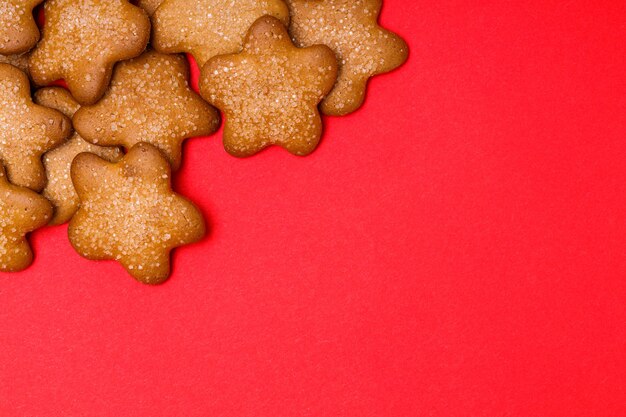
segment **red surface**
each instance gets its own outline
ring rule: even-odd
[[[155,289],[138,284],[113,262],[93,263],[80,258],[66,241],[66,226],[43,230],[33,236],[38,261],[25,273],[0,276],[0,416],[207,416],[246,417],[557,416],[626,417],[626,4],[622,1],[471,2],[386,0],[382,21],[405,37],[412,48],[410,62],[399,71],[373,80],[364,109],[349,117],[328,119],[324,143],[310,158],[296,158],[276,148],[242,161],[223,152],[219,136],[189,140],[177,188],[202,207],[213,229],[207,240],[176,253],[174,274],[168,283]]]

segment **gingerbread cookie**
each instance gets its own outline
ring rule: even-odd
[[[152,44],[159,52],[168,53],[187,52],[192,54],[201,68],[212,56],[240,52],[245,34],[254,21],[265,14],[277,17],[287,26],[289,19],[289,11],[285,3],[281,0],[165,0],[153,15],[153,23],[154,27]]]
[[[47,183],[42,193],[54,206],[54,215],[50,221],[49,225],[56,225],[65,223],[70,220],[78,208],[79,200],[71,180],[70,171],[72,161],[78,154],[86,152],[95,154],[108,161],[113,162],[119,161],[123,156],[122,150],[117,147],[105,147],[94,145],[84,140],[78,133],[74,132],[70,139],[60,146],[44,154],[43,161],[47,178]],[[38,90],[35,94],[35,102],[41,105],[58,110],[71,118],[80,107],[67,90],[59,87],[50,87]]]
[[[12,65],[18,68],[27,74],[29,74],[28,54],[20,54],[18,55],[0,55],[0,63],[7,63]]]
[[[309,46],[315,44],[325,44],[331,47],[337,55],[341,64],[335,89],[323,100],[321,108],[324,113],[330,115],[345,115],[358,109],[363,103],[368,79],[375,75],[391,71],[404,63],[408,56],[408,46],[399,36],[380,27],[377,22],[383,0],[287,0],[292,14],[290,30],[295,43],[299,46]]]
[[[73,247],[84,257],[94,260],[115,260],[121,263],[134,278],[146,284],[157,284],[163,282],[170,274],[170,250],[199,240],[205,235],[205,225],[202,215],[192,203],[172,191],[170,183],[170,166],[157,148],[145,143],[139,143],[132,148],[119,163],[110,163],[90,153],[79,154],[74,160],[71,170],[72,179],[81,201],[80,208],[70,222],[68,234]]]
[[[156,10],[160,5],[163,1],[164,0],[138,0],[137,5],[143,8],[149,15],[153,15]]]
[[[44,170],[41,160],[42,154],[63,142],[71,134],[71,123],[69,119],[58,111],[34,104],[31,99],[29,80],[23,72],[11,65],[2,63],[0,67],[0,161],[5,165],[9,179],[13,184],[30,188],[39,192],[44,186],[46,181]]]
[[[15,272],[25,269],[32,263],[33,255],[30,247],[26,239],[26,234],[44,226],[51,217],[53,209],[49,202],[43,197],[27,188],[9,184],[4,168],[0,163],[0,271],[7,272]]]
[[[337,64],[335,54],[323,44],[300,49],[293,45],[286,29],[278,19],[266,15],[255,22],[247,35],[243,51],[237,54],[214,57],[203,67],[200,82],[201,96],[225,112],[224,147],[233,156],[244,157],[252,155],[270,145],[278,145],[297,155],[307,155],[316,148],[322,134],[322,123],[317,106],[324,96],[333,88],[337,75]]]
[[[73,120],[75,129],[88,141],[102,145],[122,145],[128,149],[140,142],[150,143],[158,147],[167,157],[175,171],[180,166],[182,141],[187,137],[211,135],[219,127],[219,113],[188,86],[189,71],[187,62],[183,55],[166,55],[151,51],[135,59],[123,62],[116,66],[110,88],[99,102],[92,106],[83,107],[76,112]]]
[[[43,86],[59,79],[64,79],[69,89],[78,102],[84,105],[93,104],[103,95],[110,81],[113,65],[117,62],[138,56],[145,49],[150,33],[150,21],[145,11],[125,0],[95,0],[87,1],[65,0],[47,0],[44,6],[46,20],[41,41],[31,54],[30,61],[31,76],[37,85]]]
[[[27,51],[34,47],[39,39],[40,34],[33,15],[33,8],[44,0],[0,0],[0,54],[19,54]]]

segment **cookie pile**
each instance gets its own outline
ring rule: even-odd
[[[377,25],[382,0],[110,0],[0,0],[0,271],[21,271],[32,263],[33,255],[25,236],[37,228],[69,222],[68,239],[79,254],[91,260],[117,260],[135,279],[148,284],[162,283],[170,275],[170,253],[174,248],[198,241],[205,235],[205,223],[199,210],[191,202],[171,189],[171,176],[181,165],[183,140],[191,137],[212,135],[220,126],[220,110],[225,118],[223,140],[226,152],[238,157],[249,157],[274,144],[298,156],[312,153],[322,137],[322,115],[339,116],[354,112],[362,105],[369,77],[393,70],[405,62],[409,49],[401,38]],[[199,95],[189,86],[189,65],[183,52],[192,55],[200,68]],[[42,6],[45,21],[40,32],[32,10]],[[54,86],[61,79],[67,88]]]

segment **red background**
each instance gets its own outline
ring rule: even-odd
[[[626,3],[622,1],[432,1],[386,0],[381,22],[406,38],[412,50],[409,62],[400,70],[372,81],[366,106],[347,118],[328,118],[322,146],[309,158],[296,158],[277,148],[243,161],[229,156],[221,148],[220,135],[187,141],[184,167],[177,180],[178,190],[193,199],[204,211],[212,229],[206,240],[176,252],[174,274],[165,285],[153,288],[138,284],[113,262],[94,263],[78,257],[66,240],[66,226],[41,230],[32,237],[38,260],[24,273],[0,276],[0,416],[221,416],[234,417],[354,416],[381,417],[420,416],[626,416]]]

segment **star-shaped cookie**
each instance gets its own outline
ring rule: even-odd
[[[10,184],[6,176],[4,168],[0,163],[0,271],[7,272],[15,272],[25,269],[32,263],[33,257],[31,249],[26,239],[26,234],[46,225],[52,214],[53,209],[49,202],[43,197],[29,189]]]
[[[145,11],[125,0],[93,0],[87,1],[65,0],[47,0],[44,6],[46,21],[41,40],[30,56],[30,66],[31,76],[37,85],[44,86],[59,79],[64,79],[69,89],[78,102],[84,105],[93,104],[103,95],[109,83],[113,67],[116,62],[136,57],[145,49],[150,35],[150,21]]]
[[[163,282],[170,275],[170,250],[199,240],[205,235],[205,224],[201,213],[191,202],[172,191],[170,184],[170,165],[156,148],[146,143],[139,143],[132,148],[119,163],[110,163],[93,154],[85,153],[78,155],[74,160],[71,170],[72,179],[81,201],[80,208],[71,220],[68,232],[70,241],[79,254],[91,260],[115,260],[121,263],[134,278],[146,284],[157,284]]]
[[[69,119],[58,111],[34,104],[31,99],[29,82],[28,77],[21,71],[12,65],[1,63],[0,68],[0,161],[5,165],[9,179],[13,184],[30,188],[38,192],[44,187],[46,180],[44,170],[41,160],[43,153],[62,143],[71,134],[71,123]]]
[[[283,0],[165,0],[156,11],[153,16],[153,23],[154,27],[152,43],[156,50],[165,53],[187,52],[192,54],[201,68],[212,56],[240,52],[245,34],[254,21],[260,17],[266,15],[277,17],[287,26],[289,19],[289,11]]]
[[[54,214],[49,224],[54,225],[63,224],[70,220],[78,208],[79,200],[71,180],[70,171],[72,160],[80,153],[87,152],[95,154],[106,160],[113,162],[119,161],[123,156],[122,150],[117,147],[104,147],[91,144],[85,140],[75,131],[72,136],[62,145],[44,154],[43,161],[47,178],[47,182],[42,194],[54,205]],[[35,96],[36,103],[59,111],[71,118],[80,107],[67,90],[59,87],[48,87],[36,91]]]
[[[110,146],[119,145],[130,148],[139,142],[146,142],[157,146],[168,158],[175,171],[181,164],[181,146],[185,138],[210,135],[219,127],[219,113],[188,86],[189,71],[187,61],[182,55],[166,55],[151,51],[135,59],[123,62],[116,66],[110,88],[99,102],[92,106],[86,106],[77,111],[73,118],[74,126],[81,136],[94,144]]]
[[[200,82],[201,95],[225,113],[224,145],[226,150],[233,155],[240,157],[250,156],[270,145],[278,145],[297,155],[306,155],[313,151],[319,143],[322,131],[322,123],[317,106],[324,96],[333,88],[337,75],[337,63],[334,53],[325,45],[317,45],[305,48],[298,48],[293,45],[283,24],[276,18],[266,16],[257,20],[248,32],[243,51],[237,54],[214,57],[203,67]]]
[[[0,0],[0,54],[17,54],[25,52],[33,48],[39,39],[40,33],[33,16],[33,8],[44,0]]]
[[[0,63],[7,63],[12,65],[18,68],[27,74],[29,74],[28,54],[24,54],[8,55],[4,55],[0,54]]]
[[[399,36],[380,27],[377,22],[383,0],[287,0],[292,14],[290,31],[297,46],[307,46],[315,44],[327,44],[337,55],[340,62],[339,76],[335,88],[324,100],[321,107],[323,113],[330,115],[343,115],[356,111],[364,101],[368,79],[375,75],[391,71],[404,63],[408,55],[408,46]]]

